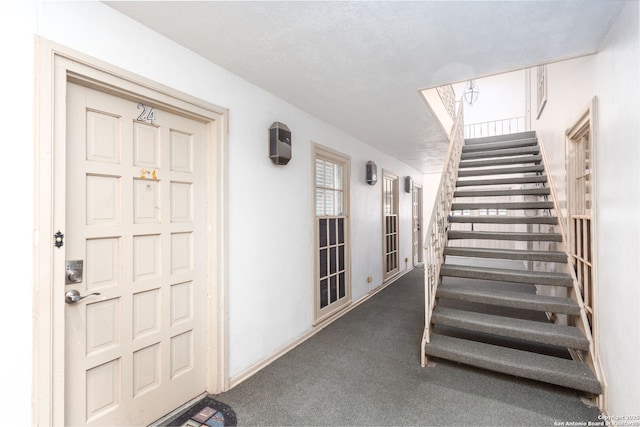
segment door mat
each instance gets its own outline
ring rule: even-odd
[[[212,427],[237,426],[237,418],[235,412],[227,405],[216,400],[211,397],[207,396],[192,405],[162,425],[162,426],[199,427]]]

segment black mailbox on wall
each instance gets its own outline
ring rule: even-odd
[[[278,122],[274,122],[269,129],[269,156],[274,164],[281,165],[285,165],[291,160],[291,132],[285,124]]]

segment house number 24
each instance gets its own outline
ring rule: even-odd
[[[142,103],[139,103],[137,106],[138,109],[142,109],[142,111],[136,120],[139,121],[147,121],[151,123],[152,124],[154,124],[155,118],[155,111],[154,107],[149,107]]]

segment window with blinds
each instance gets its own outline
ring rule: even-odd
[[[343,187],[343,167],[330,161],[321,159],[316,159],[315,173],[316,216],[338,216],[343,215],[344,208],[343,205],[344,196]]]
[[[350,283],[348,267],[349,252],[347,199],[348,185],[349,159],[331,151],[326,151],[316,146],[315,169],[315,205],[316,227],[316,278],[315,285],[316,305],[315,309],[316,321],[320,321],[332,314],[350,301]]]

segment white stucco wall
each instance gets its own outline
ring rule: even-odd
[[[566,217],[565,144],[565,130],[572,125],[594,96],[597,100],[595,127],[595,150],[597,277],[598,281],[597,342],[607,383],[606,410],[610,415],[640,414],[640,389],[634,385],[640,383],[640,364],[637,356],[640,352],[640,288],[637,284],[640,276],[640,223],[637,218],[640,207],[640,147],[638,143],[640,132],[640,111],[638,97],[640,86],[639,6],[637,2],[628,2],[597,54],[549,65],[547,70],[548,101],[540,119],[532,122],[548,156],[551,176],[561,204],[562,214]],[[531,76],[535,84],[535,70]]]
[[[4,353],[5,371],[0,389],[4,424],[28,425],[24,418],[30,415],[33,338],[32,331],[33,279],[32,275],[33,255],[32,243],[34,190],[32,181],[34,172],[33,141],[34,34],[38,35],[131,72],[229,109],[229,144],[228,257],[230,377],[236,376],[311,330],[313,312],[312,295],[313,215],[311,143],[318,143],[351,156],[352,300],[357,300],[382,283],[382,191],[380,183],[373,187],[364,182],[365,161],[375,160],[380,172],[384,168],[403,177],[409,175],[419,185],[423,176],[415,170],[230,73],[114,11],[100,2],[0,2],[0,34],[4,51],[11,60],[11,66],[3,67],[3,94],[10,94],[1,107],[5,131],[3,139],[12,156],[0,172],[5,184],[3,197],[15,208],[3,210],[5,244],[12,250],[3,262],[7,295],[0,304],[4,338],[14,350]],[[285,167],[273,166],[267,155],[267,129],[275,121],[286,123],[293,133],[293,160]],[[400,269],[412,268],[411,221],[411,195],[400,191]],[[374,280],[367,284],[367,275]]]
[[[602,53],[598,55],[596,71],[596,92],[599,101],[596,135],[598,139],[597,156],[597,228],[600,332],[600,348],[609,386],[608,409],[612,414],[640,414],[640,386],[640,364],[637,359],[640,352],[640,287],[638,283],[640,276],[640,223],[638,215],[640,211],[640,88],[640,15],[638,2],[629,2],[602,46]]]
[[[574,123],[596,95],[595,66],[599,55],[592,55],[547,65],[547,84],[548,100],[540,116],[536,121],[536,69],[532,69],[531,73],[532,97],[532,127],[543,144],[548,158],[550,168],[548,172],[555,187],[563,217],[566,217],[567,199],[565,169],[566,155],[565,130]]]
[[[33,254],[33,191],[34,159],[32,126],[33,122],[33,16],[35,9],[33,3],[4,3],[0,4],[0,44],[4,55],[0,86],[3,101],[0,105],[0,122],[4,129],[2,138],[5,156],[0,172],[0,179],[2,183],[2,205],[1,214],[3,249],[0,263],[3,273],[4,294],[0,301],[0,330],[3,341],[3,349],[1,359],[3,363],[2,378],[0,389],[0,412],[7,415],[7,424],[18,425],[30,425],[31,405],[32,356]]]

